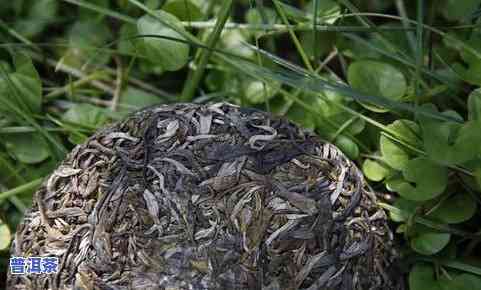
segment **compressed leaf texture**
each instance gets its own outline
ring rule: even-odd
[[[366,184],[360,170],[334,146],[303,130],[286,120],[258,110],[242,108],[226,103],[200,105],[188,103],[148,107],[97,133],[75,148],[35,194],[33,205],[18,228],[11,250],[12,256],[54,256],[60,259],[60,272],[52,275],[8,275],[8,289],[140,289],[144,290],[165,289],[256,289],[285,290],[344,289],[403,289],[400,273],[395,266],[397,255],[384,211],[376,206],[376,196]]]

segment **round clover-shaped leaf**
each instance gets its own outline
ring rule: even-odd
[[[137,34],[137,28],[135,24],[129,23],[125,23],[120,27],[119,31],[120,39],[123,39],[122,40],[118,42],[118,48],[119,52],[126,54],[135,54],[137,48],[135,46],[133,40],[127,39],[134,36]]]
[[[96,10],[86,9],[79,9],[78,12],[78,16],[75,18],[77,19],[90,21],[95,20],[99,20],[104,19],[106,15],[102,13],[98,13]],[[94,5],[101,9],[109,9],[110,4],[111,0],[89,0],[88,4]]]
[[[401,211],[398,212],[394,211],[390,211],[389,214],[391,219],[396,222],[403,222],[409,219],[409,218],[415,211],[419,204],[413,201],[405,199],[401,197],[397,198],[393,206],[397,208]]]
[[[456,194],[443,201],[444,202],[429,215],[435,218],[446,223],[452,224],[461,223],[470,219],[475,214],[477,206],[476,202],[472,196],[466,193],[461,194]]]
[[[318,58],[328,53],[332,48],[335,44],[337,39],[335,33],[331,32],[321,31],[317,31],[315,35],[312,31],[308,31],[301,34],[301,41],[305,47],[305,51],[308,56],[313,59]],[[317,41],[322,40],[323,41]]]
[[[451,236],[449,233],[424,233],[414,237],[411,241],[411,248],[418,253],[425,255],[432,255],[442,250],[449,243]]]
[[[348,83],[356,90],[367,95],[372,95],[385,98],[396,101],[400,100],[406,92],[407,88],[407,83],[403,73],[391,64],[370,60],[361,60],[351,64],[348,69]],[[361,104],[372,111],[381,112],[385,112],[389,110],[371,104],[363,103]]]
[[[157,96],[138,89],[129,85],[121,94],[119,99],[119,103],[124,106],[125,109],[130,110],[138,109],[144,107],[160,103],[161,99]]]
[[[441,10],[446,18],[450,20],[460,20],[470,17],[470,14],[474,13],[477,9],[480,3],[481,5],[481,0],[465,0],[461,1],[457,0],[446,0],[443,9]]]
[[[289,119],[305,128],[313,130],[316,126],[316,122],[315,117],[311,114],[306,114],[306,113],[305,109],[301,106],[297,104],[295,104],[290,107],[288,112],[287,115]]]
[[[276,91],[275,87],[271,85],[269,85],[261,81],[255,80],[251,80],[253,81],[246,81],[244,85],[245,89],[245,96],[251,103],[256,104],[262,103],[269,99],[273,96]]]
[[[438,165],[428,159],[420,157],[409,161],[403,171],[403,175],[404,179],[396,179],[388,181],[388,187],[392,190],[397,192],[404,198],[415,201],[422,201],[429,200],[437,196],[443,192],[447,185],[447,176],[448,172],[446,168]]]
[[[351,134],[354,135],[360,134],[366,127],[366,122],[362,119],[353,119],[353,117],[348,115],[348,114],[339,113],[337,114],[333,114],[328,117],[331,121],[338,128],[344,128],[343,132],[346,132]]]
[[[405,53],[410,53],[410,44],[407,35],[404,31],[400,30],[389,30],[387,31],[383,31],[379,33],[373,34],[371,35],[372,39],[370,42],[379,48],[384,50],[385,52],[394,53],[398,53],[401,51]],[[378,26],[380,27],[402,27],[401,23],[394,21],[390,21]],[[384,41],[388,40],[389,42]]]
[[[470,62],[467,68],[459,63],[453,63],[452,68],[457,75],[463,80],[473,85],[481,85],[481,62],[476,61],[476,62]]]
[[[138,33],[144,35],[156,35],[160,37],[167,37],[181,40],[180,41],[176,41],[168,39],[149,37],[144,37],[142,42],[136,42],[137,44],[141,43],[144,45],[139,45],[139,48],[150,61],[162,67],[163,70],[170,71],[175,71],[181,68],[187,63],[189,56],[189,45],[181,41],[185,41],[185,39],[178,31],[185,31],[176,17],[162,10],[158,10],[154,12],[156,16],[162,19],[172,27],[167,26],[160,22],[157,18],[150,15],[146,15],[140,18],[137,22]]]
[[[111,36],[111,32],[106,25],[98,22],[94,22],[90,20],[84,20],[82,21],[77,21],[71,28],[69,32],[69,41],[72,46],[77,47],[88,49],[92,50],[92,47],[100,47],[104,45],[109,40]]]
[[[405,150],[403,146],[397,143],[385,136],[380,136],[380,150],[384,161],[390,166],[395,169],[399,170],[403,170],[408,162],[410,158],[410,154]],[[413,122],[413,121],[401,119],[402,120],[397,120],[391,124],[386,127],[394,131],[397,135],[396,137],[401,139],[404,141],[409,143],[414,146],[419,147],[421,146],[421,141],[418,136],[421,134],[420,129],[417,123]]]
[[[470,274],[464,273],[457,276],[453,279],[446,279],[442,281],[441,281],[440,285],[442,290],[481,290],[481,277]]]
[[[366,177],[370,180],[375,181],[379,181],[383,180],[386,176],[388,176],[391,171],[392,170],[388,167],[376,161],[368,159],[366,159],[363,163],[362,169]]]
[[[311,1],[305,6],[305,10],[309,13],[309,18],[314,18],[314,15],[317,15],[318,20],[317,23],[333,24],[338,19],[341,14],[341,9],[337,1],[329,0],[324,0],[322,1],[318,1],[317,6],[317,12],[314,11],[316,6],[315,1]]]
[[[448,121],[449,122],[444,122],[433,120],[425,120],[422,122],[424,146],[428,155],[434,160],[437,160],[447,165],[457,164],[461,164],[467,161],[474,159],[481,151],[479,144],[481,143],[481,121],[475,120],[470,121],[460,124]]]
[[[255,25],[270,24],[274,24],[278,22],[279,21],[279,17],[276,12],[272,9],[267,7],[262,7],[264,8],[251,8],[246,12],[245,17],[247,23]]]
[[[220,43],[224,49],[230,52],[246,58],[251,58],[255,55],[253,50],[246,46],[245,43],[247,40],[247,35],[238,30],[224,30],[221,35]]]
[[[107,117],[102,108],[93,105],[87,104],[77,104],[69,109],[67,112],[65,112],[62,118],[65,121],[83,125],[94,128],[100,126],[107,121]]]
[[[8,135],[4,136],[4,142],[7,152],[11,155],[17,160],[24,163],[30,164],[34,164],[39,163],[47,159],[50,155],[50,151],[48,145],[41,135],[37,133],[27,133],[23,134],[16,134]]]
[[[411,270],[409,276],[409,290],[441,290],[438,281],[436,280],[434,271],[433,267],[428,264],[424,263],[417,263]]]
[[[70,44],[68,49],[62,52],[62,56],[60,60],[60,63],[79,68],[83,66],[87,63],[103,64],[107,64],[111,56],[111,53],[103,53],[95,49],[104,46],[107,42],[111,40],[112,33],[107,25],[100,21],[92,21],[92,19],[84,19],[78,21],[73,24],[68,33],[69,42]]]
[[[11,233],[9,228],[7,224],[4,224],[2,220],[0,220],[0,251],[7,249],[10,244],[11,238]]]
[[[246,13],[245,16],[247,23],[255,25],[274,24],[280,21],[280,19],[275,10],[267,7],[250,8]],[[245,31],[244,33],[247,35],[251,35],[260,36],[266,33],[266,31]]]
[[[182,21],[197,21],[201,20],[203,15],[201,9],[193,1],[187,0],[171,0],[166,3],[161,9],[175,16]]]
[[[13,55],[13,59],[15,67],[15,72],[5,77],[0,77],[0,98],[10,98],[18,107],[26,109],[34,113],[39,113],[41,109],[42,97],[42,86],[40,78],[34,66],[30,57],[24,53],[17,53]],[[4,108],[0,108],[1,112]]]
[[[351,100],[343,96],[338,92],[328,90],[323,91],[321,98],[318,94],[305,94],[303,97],[303,101],[312,105],[313,109],[317,111],[322,118],[319,118],[318,126],[322,127],[323,132],[324,132],[334,135],[329,137],[330,138],[339,133],[336,129],[343,127],[343,132],[346,132],[352,135],[356,135],[362,132],[366,127],[366,122],[362,119],[357,118],[355,119],[350,115],[345,113],[345,112],[340,105],[348,106]],[[335,126],[327,126],[325,119],[328,119]],[[326,79],[331,79],[330,77],[326,76]]]
[[[348,137],[343,135],[338,135],[333,143],[344,153],[350,158],[353,159],[357,159],[359,155],[359,150],[358,146],[352,139]]]
[[[14,30],[18,32],[23,36],[29,38],[29,39],[37,35],[43,31],[55,18],[57,14],[59,6],[59,2],[55,0],[39,0],[28,3],[30,4],[24,6],[28,6],[28,10],[27,14],[17,19],[14,24]]]
[[[13,87],[12,90],[16,90],[20,98],[28,107],[31,111],[37,113],[41,111],[42,87],[40,79],[32,78],[28,76],[19,73],[15,73],[10,75],[10,79],[12,82]]]

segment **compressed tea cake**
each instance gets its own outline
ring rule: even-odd
[[[334,146],[303,130],[288,121],[254,109],[246,109],[225,103],[202,105],[185,103],[150,107],[132,114],[124,120],[99,132],[75,148],[35,194],[33,205],[18,228],[11,250],[11,257],[58,257],[58,272],[23,275],[8,274],[8,289],[71,289],[80,290],[103,289],[182,290],[243,289],[275,290],[354,289],[403,289],[402,283],[392,271],[397,255],[384,211],[376,206],[376,196],[368,187],[357,167]]]

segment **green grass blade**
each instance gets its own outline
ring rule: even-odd
[[[454,118],[413,106],[409,104],[393,101],[377,96],[365,95],[355,91],[351,88],[343,84],[328,82],[313,74],[297,66],[267,52],[260,50],[259,51],[276,63],[289,70],[282,69],[272,70],[257,66],[251,62],[228,60],[231,64],[252,76],[262,78],[266,81],[277,81],[291,86],[297,88],[301,88],[309,92],[318,93],[325,90],[334,91],[358,101],[371,103],[376,105],[394,110],[402,110],[431,117],[440,120],[460,122]],[[248,45],[252,49],[259,50],[253,46]]]
[[[211,55],[212,49],[206,49],[200,51],[197,64],[196,69],[193,74],[189,76],[182,92],[181,99],[183,101],[189,101],[193,98],[194,94],[203,75],[208,61]],[[216,24],[213,31],[210,35],[206,46],[213,49],[220,38],[221,33],[229,17],[232,5],[232,0],[224,0]]]
[[[65,2],[76,5],[80,7],[88,9],[100,13],[98,14],[106,15],[119,20],[129,23],[135,24],[136,20],[135,19],[131,17],[117,12],[113,10],[104,8],[94,4],[89,3],[84,1],[76,0],[62,0]]]
[[[374,45],[374,44],[356,35],[348,33],[345,33],[344,36],[349,39],[356,41],[364,46],[368,49],[375,51],[391,59],[399,62],[413,69],[416,69],[417,65],[409,60],[395,55],[391,54],[383,49]],[[446,85],[451,88],[456,88],[456,85],[449,80],[423,67],[420,68],[422,73]]]
[[[481,276],[481,268],[456,260],[441,260],[441,264],[447,267],[449,267],[455,269],[460,270],[474,274]]]
[[[424,54],[423,22],[424,14],[424,0],[417,0],[417,14],[416,47],[416,63],[415,76],[416,74],[415,83],[416,101],[416,105],[420,104],[419,103],[419,98],[421,93],[420,82],[422,78],[422,73]]]
[[[128,0],[128,2],[138,7],[145,12],[154,18],[167,27],[175,31],[188,40],[193,43],[197,44],[201,44],[200,40],[198,40],[195,36],[190,33],[186,31],[181,30],[167,21],[166,21],[160,17],[152,10],[148,8],[148,7],[136,0]]]
[[[291,63],[248,44],[250,48],[263,54],[275,62],[289,70],[284,70],[272,71],[254,64],[249,60],[243,57],[218,49],[209,47],[205,45],[197,43],[191,43],[190,41],[176,38],[154,35],[139,35],[129,38],[132,39],[146,37],[160,38],[187,43],[191,45],[216,52],[223,60],[251,76],[258,79],[260,78],[265,81],[276,81],[311,92],[317,93],[324,90],[333,90],[359,101],[367,102],[386,107],[395,110],[399,109],[427,116],[441,120],[459,122],[459,120],[444,115],[419,108],[403,103],[391,101],[387,99],[375,96],[367,96],[354,91],[350,87],[340,84],[335,84],[324,81],[317,76]]]
[[[308,69],[310,71],[314,71],[314,70],[310,62],[308,57],[303,48],[299,40],[294,32],[291,28],[283,7],[279,5],[279,1],[275,0],[273,0],[273,4],[275,5],[276,10],[281,17],[281,18],[284,23],[284,24],[288,26],[288,31],[295,46],[304,64]]]
[[[26,106],[21,100],[23,99],[20,94],[20,90],[16,86],[10,78],[5,70],[1,64],[0,66],[0,70],[2,77],[6,80],[7,84],[10,89],[9,91],[14,93],[13,98],[8,92],[0,99],[0,103],[2,107],[20,117],[19,120],[28,124],[35,128],[48,142],[51,146],[50,150],[53,158],[57,161],[61,161],[67,152],[67,151],[63,145],[41,126],[37,123]]]
[[[313,41],[312,45],[313,57],[315,58],[317,55],[317,50],[318,46],[317,45],[318,39],[317,28],[318,14],[319,4],[319,0],[314,0],[314,8],[313,27]]]
[[[448,225],[440,223],[434,222],[425,218],[418,216],[414,216],[414,222],[437,230],[442,231],[456,235],[464,237],[476,237],[480,235],[463,231]],[[403,214],[408,215],[408,213],[394,206],[385,203],[379,202],[378,205],[382,208],[390,211],[399,215]]]
[[[463,48],[474,55],[481,60],[481,51],[463,41],[459,39],[454,35],[449,34],[442,31],[436,27],[424,24],[422,24],[423,28],[445,38],[453,43],[453,45],[459,45],[460,48]],[[383,18],[396,20],[400,21],[404,20],[409,23],[417,25],[417,21],[410,19],[405,18],[394,15],[383,14],[379,13],[361,12],[356,12],[358,13],[344,14],[343,13],[343,17],[348,18],[346,17],[351,17],[366,16]],[[463,27],[469,29],[469,26]],[[450,28],[449,26],[444,28]]]
[[[376,25],[361,13],[360,12],[358,8],[351,2],[348,0],[339,0],[339,2],[343,4],[346,8],[350,10],[353,14],[363,26],[375,29],[378,33],[379,31]],[[397,53],[405,58],[409,58],[409,56],[405,54],[402,50],[400,50],[398,46],[394,44],[380,33],[378,35],[382,43],[387,47],[394,50]],[[347,15],[342,15],[342,17],[346,16]]]
[[[17,187],[0,193],[0,205],[3,201],[3,200],[29,190],[33,190],[40,186],[43,180],[43,178],[39,178],[24,184]]]

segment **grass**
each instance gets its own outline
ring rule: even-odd
[[[475,254],[479,249],[481,230],[475,221],[480,218],[481,152],[470,144],[479,144],[481,137],[472,124],[481,124],[481,120],[471,118],[481,109],[478,93],[481,56],[478,29],[479,6],[450,6],[449,2],[395,0],[391,3],[380,1],[298,1],[305,4],[292,5],[287,1],[196,1],[190,0],[94,2],[78,0],[27,0],[18,5],[8,4],[0,13],[0,203],[0,226],[6,225],[11,233],[0,238],[1,263],[6,265],[8,256],[7,248],[17,224],[31,201],[33,192],[72,148],[104,125],[142,106],[161,103],[225,100],[244,106],[256,107],[288,118],[338,146],[361,168],[372,186],[395,197],[393,202],[381,202],[380,206],[389,212],[396,235],[405,255],[406,266],[403,270],[411,290],[423,289],[417,280],[419,265],[427,262],[433,274],[431,287],[440,287],[444,283],[464,286],[465,274],[480,282],[480,257]],[[415,191],[421,182],[409,164],[422,157],[437,168],[448,172],[447,177],[432,177],[431,185],[448,184],[442,191],[428,194]],[[139,19],[148,14],[155,20],[159,33],[138,34]],[[424,239],[429,234],[450,234],[449,243],[441,246]],[[112,33],[111,39],[85,23],[92,23]],[[460,208],[475,208],[461,213],[449,205],[461,199]],[[353,64],[366,62],[374,65],[355,72]],[[156,11],[162,8],[178,19],[162,18]],[[407,129],[400,127],[396,121],[409,121],[415,124]],[[406,85],[399,85],[392,72],[399,73]],[[78,23],[82,35],[73,35],[71,28]],[[192,3],[169,10],[169,3]],[[65,25],[59,25],[54,19],[64,14]],[[48,9],[42,9],[49,1],[56,3]],[[468,257],[462,254],[465,247],[470,249]],[[184,57],[179,51],[189,51]]]

